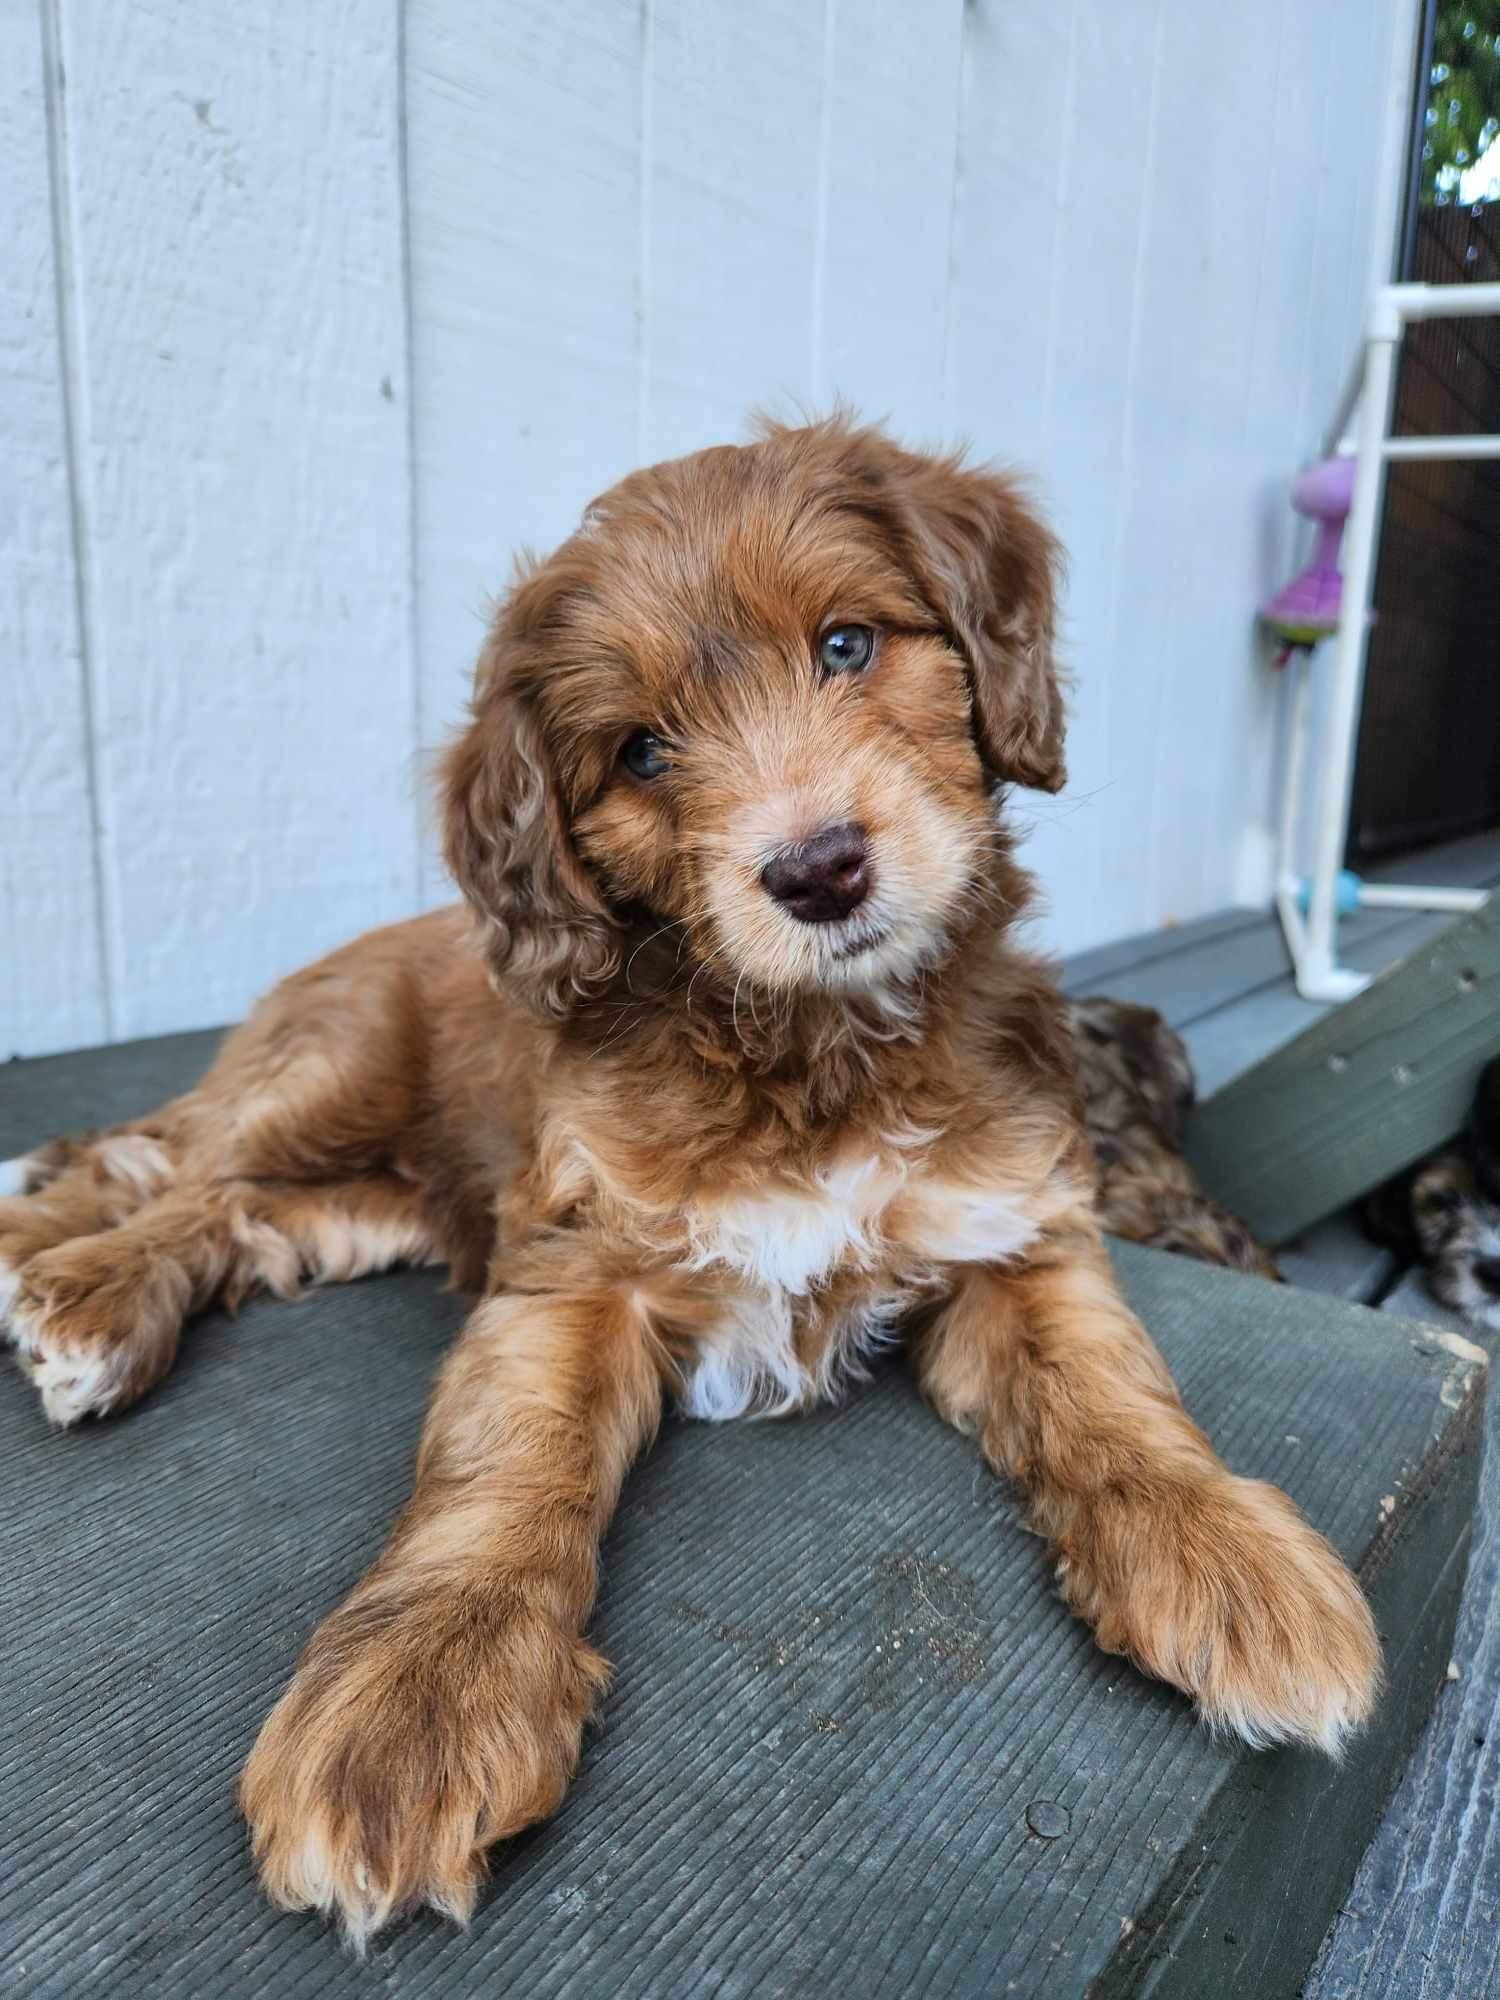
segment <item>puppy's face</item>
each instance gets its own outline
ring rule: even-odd
[[[878,434],[836,424],[776,432],[753,446],[713,450],[634,475],[593,505],[580,532],[512,592],[481,662],[474,723],[448,760],[448,853],[457,878],[488,923],[495,964],[554,1015],[616,976],[624,941],[649,926],[671,936],[679,962],[717,971],[727,985],[777,992],[881,990],[933,961],[982,909],[994,851],[996,782],[1009,779],[1054,789],[1062,780],[1060,703],[1050,656],[1054,547],[1007,481],[901,451]]]

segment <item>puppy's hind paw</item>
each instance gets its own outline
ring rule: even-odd
[[[12,1325],[12,1315],[15,1298],[19,1290],[21,1274],[20,1267],[0,1253],[0,1337],[12,1341],[15,1337]]]
[[[44,1340],[33,1333],[23,1318],[16,1327],[16,1359],[23,1373],[38,1391],[47,1420],[59,1428],[69,1428],[87,1416],[107,1415],[122,1399],[123,1388],[118,1372],[104,1357],[49,1350]]]
[[[154,1273],[119,1252],[117,1235],[76,1239],[36,1253],[21,1268],[11,1301],[9,1334],[19,1367],[38,1390],[48,1420],[66,1428],[88,1416],[102,1416],[126,1406],[162,1377],[174,1356],[185,1303],[185,1280],[172,1266]]]

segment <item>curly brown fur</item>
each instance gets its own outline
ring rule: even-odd
[[[1097,1210],[1106,1229],[1131,1241],[1271,1279],[1281,1278],[1276,1262],[1240,1219],[1206,1197],[1180,1151],[1184,1116],[1194,1101],[1195,1083],[1186,1046],[1168,1023],[1154,1009],[1097,996],[1069,1002],[1068,1017],[1074,1036],[1085,1126],[1093,1145]]]
[[[1051,653],[1056,547],[1011,479],[903,451],[877,432],[832,421],[639,472],[594,505],[578,535],[516,583],[484,647],[471,720],[444,767],[445,847],[468,904],[372,934],[280,985],[227,1042],[203,1085],[147,1121],[72,1155],[39,1193],[0,1205],[0,1268],[10,1273],[12,1334],[56,1421],[120,1408],[168,1367],[184,1316],[214,1298],[437,1255],[482,1296],[444,1371],[425,1428],[411,1500],[371,1574],[314,1637],[251,1755],[241,1791],[264,1884],[278,1903],[334,1911],[358,1940],[416,1900],[467,1917],[490,1844],[556,1807],[606,1671],[586,1637],[602,1531],[666,1393],[700,1417],[796,1409],[832,1394],[910,1314],[923,1325],[918,1364],[932,1400],[1022,1484],[1063,1569],[1065,1594],[1104,1642],[1187,1691],[1213,1725],[1334,1750],[1372,1707],[1380,1660],[1370,1613],[1337,1556],[1281,1496],[1230,1475],[1186,1415],[1151,1343],[1116,1291],[1102,1247],[1061,999],[1010,934],[1030,895],[1002,819],[1007,784],[1061,785],[1061,699]]]
[[[1500,1058],[1494,1058],[1483,1069],[1465,1130],[1454,1144],[1426,1158],[1374,1191],[1363,1206],[1366,1232],[1403,1258],[1421,1264],[1431,1296],[1481,1330],[1500,1331]]]

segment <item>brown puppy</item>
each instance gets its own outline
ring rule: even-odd
[[[444,767],[447,856],[468,903],[364,938],[281,985],[230,1039],[203,1086],[140,1123],[46,1158],[38,1191],[0,1207],[18,1355],[56,1422],[123,1407],[166,1372],[185,1316],[217,1298],[436,1258],[483,1296],[441,1376],[423,1437],[413,1497],[375,1568],[313,1638],[249,1760],[241,1792],[266,1888],[280,1904],[335,1910],[358,1939],[414,1900],[466,1917],[490,1846],[558,1806],[608,1670],[585,1637],[601,1539],[631,1460],[653,1435],[665,1393],[702,1418],[791,1411],[830,1393],[918,1307],[917,1372],[935,1406],[1024,1488],[1068,1600],[1100,1641],[1192,1695],[1207,1721],[1257,1744],[1296,1740],[1334,1751],[1372,1707],[1380,1661],[1370,1613],[1351,1575],[1278,1490],[1229,1474],[1183,1409],[1161,1360],[1117,1292],[1099,1231],[1062,1002],[1007,936],[1029,893],[997,814],[1005,786],[1062,784],[1062,707],[1051,653],[1055,547],[1008,479],[903,451],[875,432],[832,421],[638,472],[594,504],[576,536],[514,586],[482,652],[471,720]]]

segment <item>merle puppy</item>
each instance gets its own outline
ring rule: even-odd
[[[1363,1212],[1367,1233],[1409,1261],[1422,1264],[1431,1296],[1481,1329],[1500,1330],[1500,1059],[1497,1055],[1482,1071],[1467,1125],[1459,1139],[1391,1179],[1367,1199]]]

